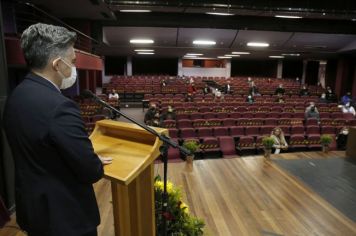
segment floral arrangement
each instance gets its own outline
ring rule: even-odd
[[[155,195],[155,205],[156,213],[155,211],[156,225],[156,235],[160,235],[160,232],[162,232],[163,222],[163,217],[167,218],[166,219],[167,225],[167,235],[184,236],[198,236],[203,235],[203,228],[205,225],[204,221],[195,217],[190,215],[189,209],[187,205],[182,201],[181,189],[174,186],[169,180],[167,183],[168,203],[166,212],[162,212],[162,196],[164,184],[159,175],[155,179],[154,189]]]
[[[333,137],[331,135],[325,134],[323,136],[322,134],[320,138],[320,142],[323,146],[327,146],[331,144],[333,140]]]

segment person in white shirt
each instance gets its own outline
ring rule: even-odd
[[[345,113],[349,113],[353,114],[354,117],[356,114],[355,110],[353,106],[352,107],[349,101],[347,104],[346,102],[346,104],[342,106],[342,112]]]
[[[114,99],[119,100],[119,96],[115,89],[112,89],[111,93],[109,93],[109,99]]]

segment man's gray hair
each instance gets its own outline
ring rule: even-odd
[[[43,69],[47,64],[49,60],[58,57],[64,57],[66,52],[69,47],[73,46],[76,40],[76,33],[72,32],[65,28],[57,26],[40,23],[38,23],[28,27],[23,33],[21,37],[21,47],[23,51],[25,59],[29,68],[34,69]]]

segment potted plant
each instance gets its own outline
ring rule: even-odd
[[[272,151],[272,148],[274,144],[274,139],[270,137],[267,136],[262,139],[262,144],[264,148],[264,156],[269,159]]]
[[[199,146],[198,142],[195,140],[185,140],[183,144],[183,148],[184,147],[188,150],[190,151],[190,156],[189,154],[186,158],[187,163],[192,163],[194,159],[194,153],[198,150]]]
[[[320,140],[320,142],[322,146],[322,151],[325,153],[329,151],[329,146],[332,142],[333,141],[333,137],[331,135],[325,134],[323,135],[321,135]]]

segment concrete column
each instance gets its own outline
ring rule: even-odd
[[[303,60],[303,70],[301,83],[304,84],[305,84],[306,78],[307,65],[308,61],[307,60]]]
[[[282,60],[278,60],[277,69],[277,77],[278,79],[282,78],[283,68],[283,61]]]
[[[128,56],[127,59],[127,65],[126,72],[127,74],[125,75],[129,76],[132,76],[132,57]]]
[[[178,61],[178,76],[181,76],[179,77],[183,76],[184,73],[183,72],[182,58],[179,58]]]
[[[327,61],[319,61],[319,65],[318,80],[318,84],[319,82],[324,89],[326,84],[325,77],[327,75],[325,75],[327,63]]]

